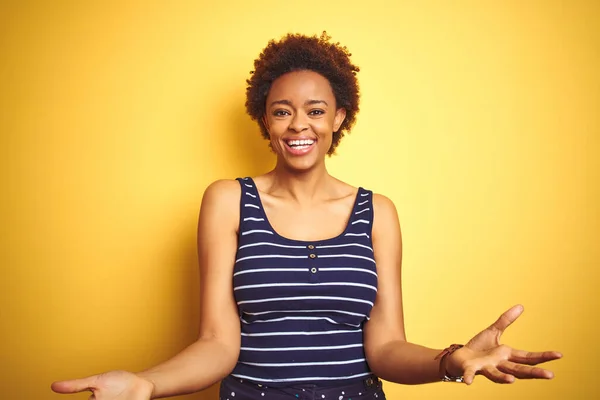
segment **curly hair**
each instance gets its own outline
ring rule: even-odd
[[[278,77],[292,71],[309,70],[320,74],[326,78],[329,82],[336,100],[336,107],[346,109],[346,116],[338,131],[333,133],[332,144],[327,154],[332,155],[345,133],[349,133],[355,122],[356,116],[359,110],[359,88],[356,76],[360,69],[350,61],[351,54],[345,46],[330,42],[331,37],[324,32],[319,36],[307,36],[299,34],[288,34],[278,41],[272,39],[254,62],[254,71],[250,71],[251,77],[247,80],[246,97],[246,109],[251,118],[258,122],[264,139],[268,139],[269,135],[262,118],[265,113],[266,99],[272,84]]]

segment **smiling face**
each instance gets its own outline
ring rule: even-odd
[[[270,137],[271,146],[278,158],[278,164],[295,170],[307,170],[324,163],[324,159],[332,145],[332,133],[338,130],[345,117],[345,109],[336,109],[336,101],[329,81],[321,75],[312,71],[296,71],[282,75],[274,81],[267,96],[263,121]]]

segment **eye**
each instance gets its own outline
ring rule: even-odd
[[[282,109],[278,109],[273,112],[273,115],[277,117],[281,117],[286,116],[291,114],[286,110]]]
[[[313,116],[317,116],[322,115],[326,112],[325,111],[320,109],[314,109],[309,112],[309,115]]]

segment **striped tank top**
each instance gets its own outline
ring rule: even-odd
[[[372,192],[359,187],[350,217],[345,229],[339,236],[329,239],[311,242],[290,239],[280,236],[271,226],[263,208],[257,188],[251,178],[240,178],[241,192],[239,238],[233,277],[233,287],[241,323],[241,348],[238,362],[232,373],[234,377],[245,379],[268,386],[281,386],[306,383],[323,385],[340,384],[372,374],[367,364],[363,344],[363,323],[368,320],[377,293],[377,276],[371,237],[373,218]]]

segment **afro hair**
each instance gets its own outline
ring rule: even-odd
[[[278,77],[293,71],[308,70],[318,73],[326,78],[329,82],[336,100],[336,107],[346,109],[346,116],[338,131],[333,133],[332,144],[328,152],[329,156],[333,154],[341,139],[353,127],[359,108],[359,88],[356,76],[360,69],[350,61],[351,54],[345,46],[330,41],[331,37],[324,32],[319,36],[309,36],[298,34],[288,34],[278,41],[272,39],[254,62],[254,71],[251,71],[251,77],[247,80],[246,99],[246,109],[251,118],[259,123],[262,135],[266,139],[270,138],[262,118],[265,113],[266,99],[272,84]]]

